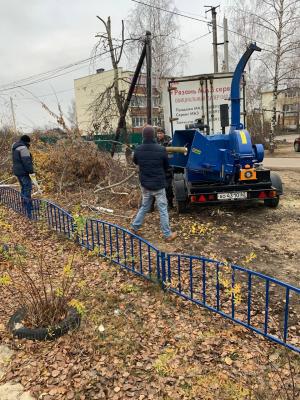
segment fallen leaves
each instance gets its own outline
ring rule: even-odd
[[[280,355],[279,352],[276,352],[274,353],[269,356],[269,361],[272,362],[273,362],[279,359]]]
[[[286,379],[290,379],[288,364],[276,345],[259,338],[245,329],[207,311],[170,294],[164,293],[159,286],[139,279],[129,273],[93,257],[86,257],[84,268],[88,277],[82,300],[88,305],[81,329],[54,342],[38,343],[21,340],[11,341],[4,328],[0,326],[1,337],[9,343],[14,343],[15,354],[6,377],[22,382],[27,390],[31,390],[33,395],[43,400],[75,400],[104,399],[121,400],[134,399],[147,400],[170,399],[174,400],[213,399],[246,400],[251,385],[265,391],[265,399],[276,394],[278,389],[273,389],[274,377],[269,377],[273,362]],[[36,227],[8,212],[9,223],[18,222],[19,227],[16,233],[20,241],[32,252],[39,248],[39,236]],[[48,257],[53,257],[53,269],[57,264],[57,255],[61,250],[61,243],[54,234],[47,242],[44,250]],[[14,305],[13,300],[4,298],[0,307],[0,311],[7,319]],[[295,356],[292,360],[296,373],[299,373],[299,363]]]

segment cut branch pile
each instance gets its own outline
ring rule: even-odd
[[[131,173],[128,177],[128,172],[124,166],[116,160],[112,159],[108,153],[99,151],[94,143],[84,141],[79,138],[73,139],[68,138],[57,142],[54,146],[46,146],[39,150],[35,150],[33,153],[37,175],[45,190],[51,191],[55,191],[60,193],[67,189],[69,191],[81,187],[87,189],[97,187],[95,191],[101,191],[108,188],[117,186],[128,181],[135,173]],[[98,186],[100,181],[101,187]]]

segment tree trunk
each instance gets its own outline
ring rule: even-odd
[[[279,72],[281,60],[282,34],[283,26],[284,4],[284,0],[280,0],[280,7],[278,15],[278,27],[277,38],[276,57],[275,70],[273,82],[273,89],[272,110],[271,128],[269,138],[269,149],[270,153],[274,153],[275,147],[275,133],[277,122],[276,118],[277,110],[278,87],[279,81]]]
[[[112,64],[114,72],[114,94],[118,110],[120,116],[122,116],[122,123],[120,127],[121,133],[123,136],[126,145],[127,143],[128,145],[128,137],[126,123],[126,117],[124,114],[124,100],[120,91],[119,82],[120,80],[118,66],[118,62],[115,55],[113,45],[111,33],[111,24],[110,17],[108,17],[107,28],[107,36],[110,52]]]

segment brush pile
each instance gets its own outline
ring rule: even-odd
[[[37,146],[32,145],[32,152],[38,181],[42,184],[44,190],[60,192],[66,189],[69,191],[80,188],[90,188],[94,187],[102,181],[107,181],[108,177],[110,182],[113,183],[123,179],[126,174],[125,167],[117,161],[111,158],[110,154],[106,152],[100,151],[94,143],[85,141],[77,137],[75,138],[67,138],[59,140],[53,145],[47,145],[39,143]]]

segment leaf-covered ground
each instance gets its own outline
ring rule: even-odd
[[[78,248],[77,264],[88,282],[80,298],[87,307],[80,329],[55,341],[43,343],[14,339],[6,332],[6,324],[11,314],[17,307],[15,299],[8,296],[4,288],[1,293],[0,312],[0,341],[10,346],[15,352],[3,381],[14,381],[22,383],[37,399],[52,400],[67,400],[110,399],[117,400],[136,399],[140,400],[215,399],[298,399],[300,387],[300,357],[294,353],[286,350],[202,308],[162,291],[157,284],[147,282]],[[37,259],[41,250],[57,272],[63,267],[70,243],[53,233],[47,233],[43,239],[38,226],[0,206],[1,242],[8,245],[21,244],[26,250],[26,257],[33,270],[37,268]],[[0,261],[1,272],[10,267],[4,260]]]
[[[170,211],[170,226],[179,233],[177,239],[171,244],[164,243],[160,229],[158,210],[147,215],[141,232],[142,236],[160,249],[166,251],[205,256],[217,259],[223,259],[268,275],[299,287],[300,281],[300,171],[280,171],[279,173],[283,182],[284,192],[277,209],[265,207],[262,202],[225,204],[218,206],[196,206],[187,213],[179,216],[174,211]],[[65,199],[61,198],[57,199],[58,204],[63,204],[65,200],[66,207],[70,209],[72,204],[92,204],[113,209],[116,215],[95,214],[96,218],[110,221],[126,227],[130,227],[130,223],[137,210],[137,203],[131,206],[132,195],[126,196],[118,196],[107,193],[101,193],[98,203],[85,192]],[[249,257],[253,252],[256,257],[249,263]],[[91,211],[86,208],[86,214],[91,215]],[[134,196],[139,196],[138,189]]]

